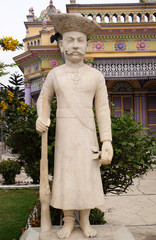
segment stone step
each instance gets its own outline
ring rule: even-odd
[[[100,225],[92,226],[97,230],[98,234],[96,238],[93,239],[97,240],[135,240],[134,236],[132,234],[128,228],[123,226],[115,226],[107,224],[103,225]],[[52,226],[52,229],[48,234],[44,233],[40,234],[40,228],[30,228],[21,236],[20,240],[58,240],[57,236],[56,235],[57,231],[61,229],[61,227],[57,226]],[[77,226],[72,233],[70,238],[68,239],[71,240],[81,240],[92,239],[90,238],[85,238],[83,234],[79,227]]]

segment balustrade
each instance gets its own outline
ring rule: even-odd
[[[156,22],[156,12],[151,11],[147,12],[144,11],[140,12],[136,11],[130,12],[126,11],[122,13],[123,12],[117,11],[119,12],[114,12],[110,11],[112,12],[98,12],[100,13],[92,12],[94,13],[82,12],[81,14],[86,17],[87,17],[92,20],[96,21],[99,23],[132,23],[149,22]]]

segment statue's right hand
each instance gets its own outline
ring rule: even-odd
[[[36,130],[41,133],[47,131],[49,126],[50,126],[51,121],[50,120],[48,117],[46,122],[45,120],[44,120],[40,117],[39,116],[36,122]]]

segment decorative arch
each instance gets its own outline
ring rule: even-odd
[[[140,84],[138,80],[130,80],[132,81],[124,80],[112,80],[107,82],[107,87],[108,89],[112,89],[115,84],[119,82],[125,82],[130,84],[133,90],[136,89],[140,89],[141,88]]]
[[[145,83],[143,86],[145,88],[150,88],[151,86],[155,86],[156,88],[156,80],[150,80],[146,82]]]
[[[38,38],[37,45],[40,46],[40,40]]]
[[[133,13],[130,13],[129,16],[129,22],[133,22],[134,17]]]
[[[121,16],[121,22],[123,22],[124,23],[126,19],[126,17],[124,13],[122,13]]]
[[[105,18],[105,22],[108,23],[110,22],[110,18],[109,14],[106,14],[104,20]]]
[[[139,12],[137,15],[137,22],[141,22],[141,18],[142,16]]]
[[[134,89],[132,85],[127,81],[122,80],[120,81],[116,81],[113,85],[111,90],[114,92],[133,92]]]
[[[93,20],[93,15],[91,14],[89,14],[88,17],[90,20]]]
[[[101,14],[99,14],[101,13],[97,14],[96,19],[97,22],[100,23],[101,23]]]
[[[114,14],[113,17],[113,23],[117,23],[118,19],[117,14]]]
[[[145,16],[145,22],[149,22],[150,18],[150,17],[149,13],[146,13]]]

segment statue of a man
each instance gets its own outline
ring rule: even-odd
[[[52,189],[52,196],[50,204],[55,208],[62,209],[64,214],[64,224],[62,228],[57,234],[58,238],[62,239],[69,238],[74,226],[74,210],[80,210],[80,227],[86,237],[95,237],[97,233],[90,225],[89,218],[90,210],[96,207],[103,206],[104,201],[104,197],[100,171],[100,164],[110,164],[113,154],[112,146],[111,125],[110,115],[107,92],[104,78],[101,72],[83,63],[84,56],[87,49],[87,40],[93,35],[100,30],[99,25],[91,20],[75,14],[51,14],[52,22],[56,31],[60,33],[63,38],[59,43],[60,48],[65,57],[65,64],[54,68],[49,73],[42,89],[37,103],[38,117],[36,125],[38,132],[46,131],[50,123],[50,110],[51,102],[55,94],[57,98],[56,129],[54,175]],[[102,144],[101,158],[98,156],[100,155],[96,133],[93,110],[93,103],[94,103],[99,131]],[[47,99],[49,117],[43,121],[42,105],[45,98]]]

